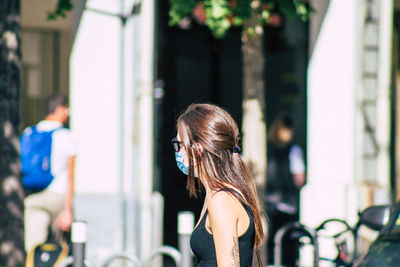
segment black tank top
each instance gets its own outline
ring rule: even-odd
[[[216,267],[217,265],[216,253],[213,239],[213,235],[208,232],[206,228],[206,218],[209,210],[206,210],[203,217],[198,225],[193,231],[191,236],[190,241],[191,248],[196,257],[197,261],[197,267]],[[246,204],[242,203],[245,209],[249,216],[250,220],[249,225],[245,233],[238,237],[239,245],[240,267],[251,267],[252,265],[253,250],[255,238],[255,231],[254,220],[252,212],[250,207]]]

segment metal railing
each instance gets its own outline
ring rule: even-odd
[[[149,256],[142,260],[136,255],[122,251],[111,254],[98,266],[103,267],[107,267],[116,260],[124,260],[133,263],[135,267],[151,267],[152,260],[156,257],[162,255],[166,255],[173,259],[176,267],[192,267],[192,256],[189,245],[190,239],[190,235],[194,227],[194,216],[192,212],[181,212],[178,216],[178,224],[179,244],[180,251],[170,246],[161,246],[154,249],[150,252]],[[72,224],[71,233],[71,238],[73,255],[66,258],[59,265],[59,267],[67,267],[72,265],[74,267],[93,267],[96,265],[85,257],[86,239],[86,233],[87,223],[84,221],[76,221]]]
[[[289,223],[281,227],[277,232],[274,237],[274,241],[275,245],[274,250],[274,267],[282,267],[282,242],[284,237],[291,232],[295,231],[300,233],[304,236],[309,237],[314,248],[314,267],[319,267],[319,249],[318,242],[315,230],[311,229],[297,221],[295,222]]]

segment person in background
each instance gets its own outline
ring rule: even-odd
[[[268,134],[267,163],[268,161],[267,179],[265,199],[265,206],[269,221],[269,230],[267,244],[267,248],[268,264],[274,264],[274,237],[279,228],[288,223],[299,220],[299,192],[306,182],[305,175],[305,167],[302,149],[297,145],[293,143],[294,129],[294,123],[292,118],[285,114],[280,114],[273,122],[269,129]],[[298,244],[297,240],[291,240],[288,234],[287,238],[283,240],[283,259],[282,263],[286,266],[295,266],[298,255]]]
[[[195,196],[201,188],[205,189],[206,194],[200,218],[192,233],[190,242],[192,250],[197,258],[197,266],[205,267],[210,266],[229,267],[233,266],[252,267],[253,252],[262,244],[264,237],[261,221],[260,210],[253,179],[240,154],[239,141],[239,131],[236,123],[230,115],[220,107],[209,104],[192,104],[187,109],[177,120],[177,136],[172,141],[175,151],[175,155],[178,167],[184,174],[188,175],[187,182],[187,188],[190,194]]]
[[[45,119],[39,122],[36,126],[37,131],[45,132],[48,131],[53,131],[51,141],[51,155],[50,159],[51,173],[54,178],[50,184],[44,190],[27,195],[24,201],[25,209],[24,221],[25,227],[25,248],[28,252],[36,245],[47,241],[49,226],[53,225],[62,231],[69,231],[71,225],[73,221],[74,172],[75,160],[77,149],[75,142],[69,129],[64,127],[68,120],[69,115],[68,100],[66,96],[59,94],[55,94],[48,97],[47,101],[46,114]]]

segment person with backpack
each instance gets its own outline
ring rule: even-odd
[[[74,166],[77,149],[76,145],[70,130],[65,127],[69,117],[68,98],[60,93],[49,96],[47,102],[45,119],[33,126],[26,128],[20,138],[22,177],[22,183],[26,192],[26,196],[24,201],[25,209],[24,221],[25,227],[25,248],[29,253],[36,245],[46,242],[49,233],[48,230],[50,226],[54,226],[62,231],[69,231],[71,225],[73,221]]]

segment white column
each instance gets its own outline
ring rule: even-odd
[[[379,9],[379,46],[378,69],[377,107],[377,130],[376,128],[377,141],[380,148],[378,156],[377,169],[377,176],[379,188],[375,193],[374,200],[375,204],[385,204],[389,203],[390,185],[390,113],[391,81],[392,73],[391,69],[392,63],[392,46],[393,24],[393,0],[383,0],[377,2],[380,4]]]
[[[135,254],[135,248],[141,246],[137,243],[136,218],[140,216],[135,201],[136,196],[135,191],[140,191],[134,183],[139,180],[137,158],[137,138],[133,135],[140,130],[137,122],[135,123],[136,93],[138,85],[136,59],[133,53],[135,43],[139,38],[135,35],[137,21],[136,17],[130,17],[123,28],[118,14],[127,14],[133,1],[107,1],[91,0],[86,3],[87,8],[83,13],[76,35],[71,56],[70,80],[71,110],[71,127],[79,144],[79,150],[76,169],[76,214],[79,219],[84,219],[89,222],[88,237],[93,242],[88,248],[88,258],[101,258],[113,251],[124,249]],[[124,34],[124,46],[121,45],[121,34]],[[126,7],[122,8],[120,3],[125,3]],[[103,220],[107,216],[113,220]],[[97,11],[104,11],[110,14],[102,13]],[[123,196],[124,202],[120,201]]]
[[[142,259],[150,254],[152,235],[151,197],[153,186],[153,131],[153,107],[154,63],[154,0],[142,1],[140,16],[139,50],[141,54],[137,54],[139,62],[139,93],[138,97],[139,131],[139,175],[140,183],[139,190],[141,209],[141,253]]]
[[[118,143],[119,133],[118,129],[120,69],[119,60],[119,36],[120,20],[116,17],[108,16],[90,11],[84,11],[80,25],[75,38],[71,55],[70,72],[71,126],[79,145],[79,153],[76,164],[76,193],[103,193],[114,194],[118,192]],[[113,2],[98,8],[117,13],[119,12],[119,6]],[[96,1],[89,1],[88,5]]]
[[[353,220],[356,215],[356,207],[357,197],[354,189],[355,183],[354,172],[355,152],[355,98],[358,63],[358,55],[356,51],[359,41],[357,30],[359,16],[357,9],[357,0],[346,1],[346,9],[343,9],[343,1],[337,0],[331,0],[325,14],[320,21],[311,21],[311,24],[320,23],[320,30],[310,37],[315,39],[314,49],[310,53],[310,59],[308,72],[308,182],[301,194],[301,219],[306,225],[315,226],[328,217],[337,217]],[[319,1],[313,1],[314,7],[318,13],[318,6],[325,4]]]
[[[343,8],[344,1],[339,0],[324,1],[316,0],[311,3],[318,15],[311,19],[311,38],[313,45],[310,55],[308,75],[308,181],[301,193],[301,222],[310,227],[316,227],[324,220],[332,217],[346,219],[351,224],[356,221],[358,199],[355,180],[355,135],[356,93],[359,65],[359,55],[357,51],[360,40],[358,28],[361,17],[358,10],[359,0],[352,0],[346,1],[346,8]],[[311,255],[307,253],[301,255],[301,264],[306,264],[312,261]],[[320,247],[320,252],[332,252],[330,246],[321,242]],[[329,256],[329,254],[321,254],[321,256]]]

